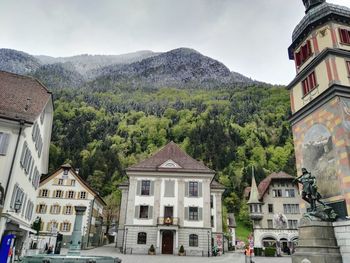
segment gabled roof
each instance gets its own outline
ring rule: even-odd
[[[264,196],[270,185],[273,180],[293,180],[296,178],[284,172],[281,171],[277,173],[275,172],[266,177],[265,179],[261,181],[258,187],[259,193],[261,198]]]
[[[185,172],[208,173],[216,173],[207,167],[202,163],[196,160],[191,157],[185,152],[176,144],[174,142],[170,142],[149,158],[137,164],[131,166],[126,169],[126,171],[155,171],[178,172]],[[181,167],[161,167],[161,165],[168,161],[171,160]]]
[[[106,205],[105,201],[102,198],[99,194],[99,193],[94,190],[86,181],[82,179],[73,167],[69,164],[63,164],[63,165],[50,175],[45,176],[40,179],[40,186],[45,183],[56,177],[57,175],[61,174],[62,171],[66,169],[69,169],[70,171],[77,180],[84,186],[91,191],[93,195],[104,205]]]
[[[0,118],[15,120],[23,120],[29,123],[33,123],[38,117],[43,110],[51,96],[51,92],[37,80],[33,78],[3,71],[0,71]]]

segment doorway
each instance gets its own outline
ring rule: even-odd
[[[167,231],[169,230],[165,231],[164,231],[162,235],[162,254],[173,254],[173,250],[174,236],[172,231]]]

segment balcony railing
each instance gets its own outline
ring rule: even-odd
[[[158,217],[158,225],[179,225],[179,218],[175,217]]]

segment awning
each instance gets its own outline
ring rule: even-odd
[[[35,233],[37,232],[33,229],[20,224],[19,223],[19,228],[27,231],[31,233]]]

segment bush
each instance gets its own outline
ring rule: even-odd
[[[179,249],[179,253],[184,253],[185,251],[183,245],[181,245]]]
[[[276,248],[274,247],[269,247],[265,248],[265,256],[268,257],[274,257],[276,253]]]
[[[257,256],[262,256],[263,253],[261,252],[263,251],[262,248],[256,248],[255,246],[254,251],[254,255]]]
[[[149,253],[150,252],[154,253],[155,251],[154,245],[152,244],[149,249]]]

